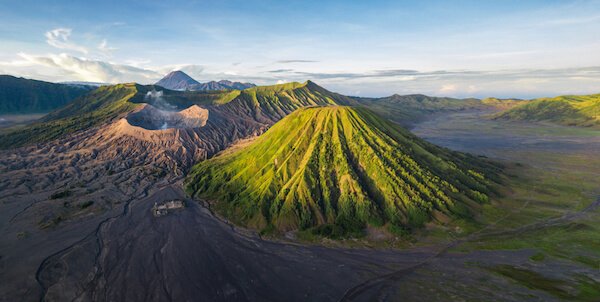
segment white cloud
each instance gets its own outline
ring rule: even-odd
[[[485,97],[489,96],[529,98],[565,94],[583,94],[600,92],[600,67],[588,67],[553,69],[483,70],[435,70],[423,71],[404,69],[376,70],[366,70],[362,72],[341,72],[333,73],[300,71],[293,69],[284,69],[272,70],[267,67],[256,67],[240,68],[235,76],[226,71],[231,70],[231,64],[216,64],[200,65],[186,64],[154,65],[148,60],[137,58],[128,61],[114,62],[70,55],[65,53],[40,55],[36,54],[20,53],[13,60],[0,61],[0,73],[10,74],[49,81],[63,81],[76,80],[115,83],[123,82],[154,83],[171,70],[182,70],[200,82],[225,79],[266,85],[311,79],[330,90],[345,94],[365,96],[384,96],[396,93],[401,94],[421,93],[431,95],[462,97]]]
[[[161,77],[162,75],[153,70],[145,69],[127,65],[118,64],[102,61],[76,57],[63,53],[57,55],[53,54],[45,56],[38,56],[21,53],[18,55],[30,64],[48,68],[54,73],[63,74],[65,78],[69,76],[76,79],[86,81],[115,83],[124,82],[135,82],[146,83],[151,82]]]
[[[87,54],[88,52],[87,48],[81,46],[74,43],[69,40],[72,30],[68,28],[57,28],[46,32],[45,37],[46,35],[46,42],[52,46],[61,49],[71,50]]]

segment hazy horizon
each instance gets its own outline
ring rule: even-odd
[[[72,81],[154,83],[171,70],[182,70],[200,82],[225,79],[266,85],[284,82],[312,80],[330,90],[349,95],[378,97],[396,94],[421,94],[457,97],[474,97],[529,98],[569,94],[588,94],[600,92],[600,45],[599,41],[600,1],[506,1],[495,3],[464,2],[460,5],[434,1],[419,3],[376,1],[368,4],[348,3],[342,1],[281,3],[272,1],[256,3],[237,2],[217,3],[198,1],[193,2],[149,3],[143,1],[87,3],[21,1],[17,3],[0,2],[0,40],[0,73],[55,82]]]

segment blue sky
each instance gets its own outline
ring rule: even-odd
[[[181,69],[200,81],[225,79],[247,81],[263,84],[310,79],[332,90],[350,95],[373,96],[415,93],[464,97],[468,96],[533,97],[580,93],[600,93],[600,1],[351,1],[217,1],[63,1],[0,1],[0,73],[53,81],[139,82],[153,83],[170,70]]]

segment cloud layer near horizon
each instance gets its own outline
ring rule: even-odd
[[[472,96],[477,97],[493,96],[504,97],[534,97],[546,95],[578,93],[600,93],[600,66],[573,68],[540,69],[488,70],[445,70],[423,71],[403,69],[375,70],[360,73],[354,72],[306,72],[302,68],[270,69],[259,66],[248,69],[256,72],[244,73],[218,72],[199,65],[185,64],[151,67],[143,67],[84,58],[63,53],[46,55],[34,55],[19,53],[19,59],[11,62],[0,62],[0,73],[10,73],[9,70],[18,71],[17,75],[51,81],[84,81],[110,83],[135,82],[143,84],[153,84],[171,70],[181,70],[202,81],[225,79],[256,83],[260,85],[267,85],[284,82],[312,80],[329,88],[345,94],[367,96],[382,96],[397,93],[403,94],[418,93],[464,97]],[[569,82],[570,90],[555,90],[559,86],[564,86],[565,82]],[[495,87],[508,87],[500,91]],[[348,85],[355,89],[347,89]]]

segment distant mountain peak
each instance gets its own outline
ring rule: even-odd
[[[192,91],[215,90],[241,90],[256,86],[255,84],[249,83],[233,82],[228,80],[212,81],[205,83],[200,83],[182,71],[178,70],[169,73],[155,84],[157,85],[172,90],[188,90]]]
[[[182,71],[178,70],[169,73],[159,81],[155,84],[168,89],[175,90],[189,90],[188,88],[193,85],[199,85],[200,83],[195,80],[191,77]]]
[[[176,71],[172,71],[165,76],[164,78],[171,78],[184,79],[189,82],[192,83],[198,83],[197,81],[184,72],[180,70],[174,70]]]

